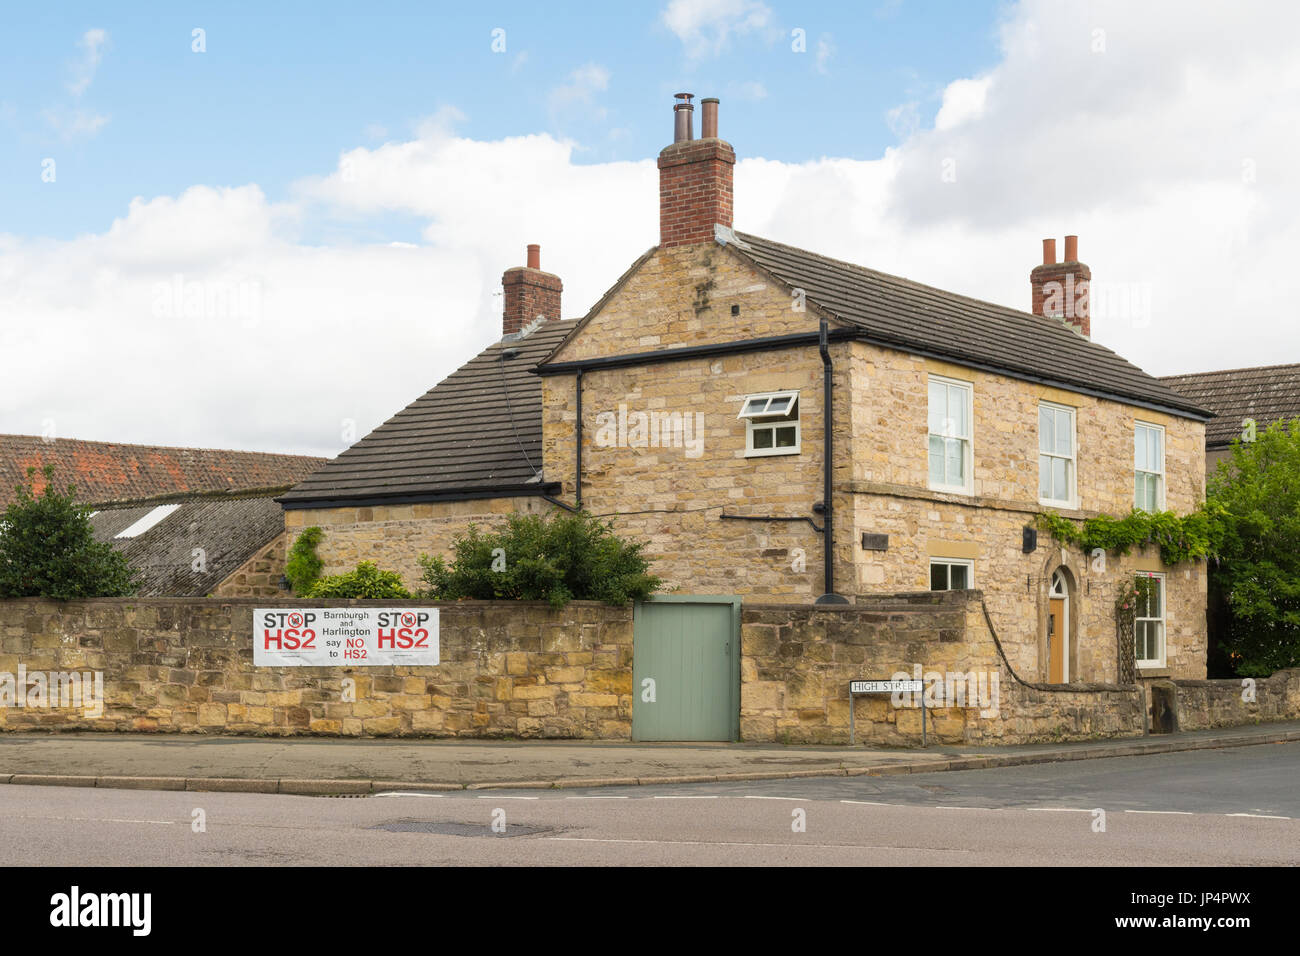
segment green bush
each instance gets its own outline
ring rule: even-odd
[[[35,494],[35,468],[28,468],[29,486],[17,485],[17,495],[0,517],[0,597],[46,597],[61,600],[94,597],[131,596],[138,588],[138,574],[110,543],[95,541],[89,517],[92,509],[77,503],[72,485],[63,494],[54,486],[52,465],[43,470],[47,484],[40,495]]]
[[[293,591],[300,596],[307,595],[314,584],[319,580],[323,567],[323,563],[317,552],[317,546],[324,536],[321,527],[314,526],[305,529],[301,532],[288,552],[286,563],[285,575],[289,580]]]
[[[412,595],[402,584],[400,576],[395,572],[381,570],[372,562],[362,561],[352,572],[319,578],[302,596],[314,598],[363,599],[409,599]]]
[[[613,533],[612,526],[584,513],[557,513],[547,516],[512,514],[500,530],[482,532],[474,525],[452,542],[453,557],[450,565],[440,556],[422,555],[419,560],[423,569],[421,597],[437,600],[479,599],[544,600],[559,608],[571,600],[594,600],[618,606],[647,597],[661,585],[661,579],[650,574],[642,544],[625,541]]]

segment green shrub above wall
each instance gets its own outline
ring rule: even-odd
[[[43,597],[65,600],[80,598],[131,596],[138,590],[138,574],[109,542],[96,541],[90,521],[91,508],[77,503],[72,485],[61,493],[55,485],[53,465],[44,467],[45,487],[39,495],[35,492],[35,467],[27,470],[28,484],[16,486],[16,497],[0,516],[0,598]]]
[[[316,581],[303,596],[313,598],[356,599],[408,599],[413,596],[402,584],[400,576],[395,572],[381,570],[373,562],[363,561],[352,571],[343,574],[323,577]]]
[[[480,599],[489,600],[546,600],[557,608],[573,600],[594,600],[619,607],[646,597],[659,588],[661,579],[649,573],[649,563],[643,554],[644,544],[624,540],[614,533],[611,526],[584,512],[572,513],[557,512],[547,516],[512,514],[501,529],[483,532],[473,525],[453,541],[453,559],[449,566],[441,556],[420,555],[423,585],[420,596],[436,600]]]

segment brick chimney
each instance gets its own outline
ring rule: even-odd
[[[504,294],[503,319],[503,335],[507,336],[518,333],[539,318],[550,321],[561,319],[561,303],[562,283],[559,277],[540,270],[540,245],[530,243],[527,247],[527,266],[511,268],[505,271],[502,278]]]
[[[695,140],[692,126],[693,106],[690,101],[694,94],[680,93],[674,109],[674,142],[661,151],[658,161],[660,173],[660,247],[672,247],[714,240],[716,224],[732,228],[734,150],[730,144],[718,138],[718,101],[715,97],[702,100],[702,138]]]
[[[1056,239],[1043,239],[1043,263],[1031,270],[1032,310],[1035,315],[1055,318],[1077,331],[1085,337],[1090,337],[1090,287],[1091,273],[1088,266],[1078,261],[1078,236],[1068,235],[1064,241],[1064,262],[1056,262]]]

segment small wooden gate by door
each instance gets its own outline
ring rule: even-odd
[[[637,604],[634,608],[632,737],[638,741],[727,741],[739,738],[740,599],[727,596],[659,596]]]

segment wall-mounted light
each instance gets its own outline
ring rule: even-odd
[[[1037,547],[1037,529],[1032,526],[1027,526],[1022,529],[1022,552],[1026,554],[1033,553]]]

